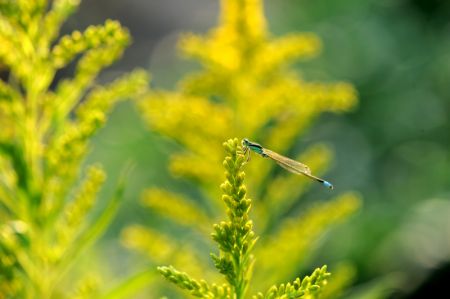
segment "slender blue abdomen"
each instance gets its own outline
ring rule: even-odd
[[[327,188],[332,189],[334,188],[332,184],[327,181],[323,181],[322,184],[323,182],[323,186],[324,184]]]

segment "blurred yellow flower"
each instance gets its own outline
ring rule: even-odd
[[[139,71],[124,76],[106,86],[95,85],[95,79],[101,70],[119,58],[129,42],[129,34],[118,22],[107,20],[104,25],[88,27],[84,32],[75,32],[57,39],[61,24],[78,6],[79,0],[31,0],[11,1],[0,2],[0,64],[8,70],[9,82],[0,81],[0,298],[91,298],[100,289],[96,278],[92,277],[92,270],[87,274],[71,277],[70,290],[64,290],[61,282],[82,251],[91,245],[105,230],[117,210],[122,186],[118,186],[118,192],[97,215],[92,215],[98,193],[105,179],[105,174],[99,166],[90,166],[79,186],[75,187],[82,172],[82,163],[87,151],[90,138],[106,121],[108,113],[117,102],[125,98],[145,93],[148,79],[145,72]],[[55,81],[56,72],[75,60],[75,72],[73,77]]]
[[[274,37],[268,32],[261,0],[221,0],[220,24],[203,36],[189,33],[182,36],[179,43],[182,54],[201,63],[202,67],[200,71],[189,74],[179,82],[175,91],[154,90],[138,104],[151,129],[173,139],[184,147],[185,151],[171,156],[170,169],[174,175],[185,177],[198,183],[202,192],[211,202],[213,207],[212,221],[223,213],[217,186],[223,178],[221,163],[223,156],[221,144],[230,137],[247,137],[281,153],[290,150],[297,139],[313,122],[317,116],[326,111],[338,113],[350,110],[357,104],[357,92],[351,84],[345,82],[329,83],[305,81],[298,73],[289,68],[293,61],[312,58],[320,52],[322,44],[319,38],[313,33],[296,33],[281,37]],[[299,220],[287,220],[283,217],[294,205],[309,186],[311,182],[282,172],[273,172],[274,163],[255,157],[247,166],[247,180],[251,197],[257,199],[254,204],[258,217],[255,224],[262,239],[267,238],[274,242],[261,242],[257,248],[258,252],[267,253],[267,258],[260,260],[254,275],[258,286],[264,290],[265,284],[286,280],[295,274],[305,255],[322,232],[339,220],[344,219],[359,207],[360,199],[356,194],[345,194],[307,211]],[[176,218],[188,210],[182,205],[171,205],[166,209],[161,208],[166,202],[170,204],[175,196],[180,203],[183,196],[188,203],[193,202],[187,195],[171,195],[169,191],[151,189],[157,205],[149,206],[177,223],[193,228],[192,224]],[[312,145],[300,158],[317,173],[322,173],[332,158],[332,151],[324,145]],[[280,259],[268,257],[277,253],[275,244],[286,247],[281,265],[293,265],[280,270]],[[271,272],[271,280],[267,282],[265,274]],[[160,263],[171,263],[171,260],[161,260]]]

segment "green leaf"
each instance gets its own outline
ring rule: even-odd
[[[95,298],[100,299],[115,299],[128,298],[143,288],[147,287],[157,276],[158,272],[153,269],[149,269],[131,276],[107,292]]]

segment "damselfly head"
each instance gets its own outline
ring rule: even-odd
[[[245,137],[242,141],[242,146],[244,147],[248,147],[248,146],[250,143],[250,141],[246,138]]]

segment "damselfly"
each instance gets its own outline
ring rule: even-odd
[[[311,174],[310,168],[306,165],[299,162],[283,156],[277,153],[262,147],[261,145],[250,141],[245,137],[242,141],[242,146],[244,153],[249,155],[249,149],[263,157],[269,157],[282,167],[291,172],[295,174],[301,174],[322,184],[328,188],[333,190],[333,185],[327,181],[317,177]]]

